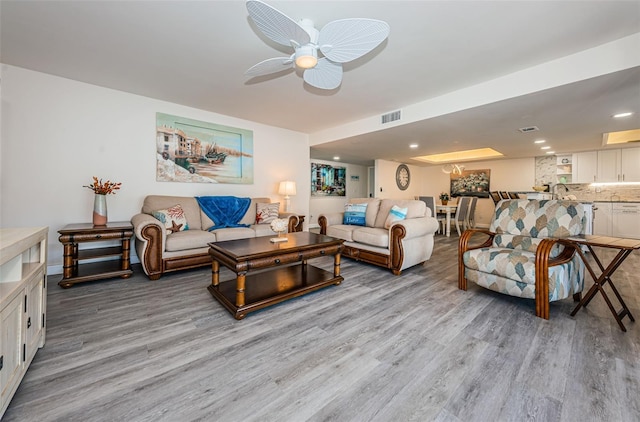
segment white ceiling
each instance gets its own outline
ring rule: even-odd
[[[312,134],[415,104],[601,45],[640,32],[640,1],[275,1],[267,2],[295,20],[310,18],[318,28],[333,20],[350,17],[376,18],[390,23],[391,36],[372,53],[346,65],[342,86],[330,92],[308,87],[295,72],[247,81],[243,72],[258,61],[291,53],[264,37],[250,21],[243,1],[1,1],[0,6],[0,62],[292,130]],[[599,148],[603,131],[640,128],[640,66],[575,83],[403,125],[381,131],[336,138],[312,148],[312,158],[329,159],[338,154],[342,161],[369,164],[378,157],[422,165],[411,160],[411,156],[493,146],[510,158],[543,155],[532,140],[544,136],[558,153]],[[630,119],[615,122],[610,115],[623,109],[637,113]],[[541,128],[539,133],[519,134],[517,128],[534,125]],[[409,142],[419,142],[418,151],[407,149]]]

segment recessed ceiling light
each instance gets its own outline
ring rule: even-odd
[[[614,118],[622,118],[631,116],[634,113],[632,112],[622,112],[624,113],[619,113],[612,116]]]
[[[413,143],[415,144],[410,144],[409,147],[413,149],[418,148],[418,144]]]
[[[555,151],[547,151],[546,154],[555,154]]]
[[[333,158],[334,160],[338,160],[341,158],[338,156],[334,156]]]
[[[546,150],[552,148],[549,146],[545,146],[541,147],[542,150]]]
[[[544,143],[547,141],[545,140],[538,140],[534,141],[535,144],[539,144]]]

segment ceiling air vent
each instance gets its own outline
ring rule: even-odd
[[[388,113],[381,116],[381,123],[384,124],[399,120],[401,119],[401,112],[400,110]]]
[[[531,126],[529,127],[525,127],[517,129],[522,133],[526,133],[535,131],[539,131],[539,128],[535,126]]]

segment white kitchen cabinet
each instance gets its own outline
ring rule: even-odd
[[[621,150],[620,164],[621,164],[621,181],[626,182],[640,182],[640,148],[629,148]]]
[[[593,183],[640,182],[640,148],[627,148],[625,149],[611,149],[596,151],[584,152],[573,154],[573,183]]]
[[[640,148],[628,148],[622,149],[604,150],[598,151],[598,169],[597,182],[640,182]]]
[[[597,152],[597,176],[596,181],[600,183],[611,182],[618,182],[620,175],[620,152],[619,148],[614,150],[602,150]]]
[[[640,203],[619,203],[612,203],[612,236],[617,237],[640,239]]]
[[[598,166],[598,155],[597,151],[590,151],[588,152],[581,152],[573,155],[573,173],[574,171],[573,183],[591,183],[596,182]]]
[[[595,202],[594,207],[593,234],[597,235],[612,236],[612,203],[608,202]]]
[[[45,337],[46,291],[46,255],[48,228],[0,229],[0,420],[30,364],[37,350],[44,345]]]

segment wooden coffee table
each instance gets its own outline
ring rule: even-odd
[[[340,262],[343,240],[310,232],[287,233],[288,242],[270,243],[271,236],[209,243],[209,253],[212,258],[212,283],[207,289],[237,320],[243,319],[246,314],[291,298],[297,297],[330,285],[338,285],[344,280],[340,273]],[[307,264],[307,260],[324,256],[334,256],[334,269],[333,273]],[[231,270],[236,274],[235,284],[231,281],[220,282],[219,277],[220,263]]]

